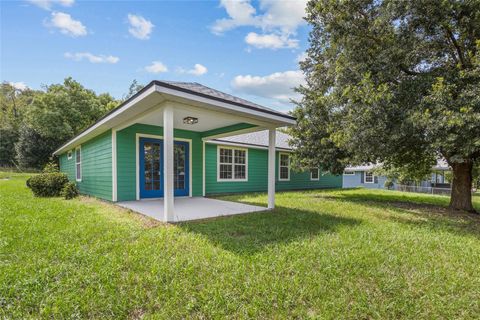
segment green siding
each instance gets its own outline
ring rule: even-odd
[[[77,182],[80,193],[89,195],[112,201],[112,155],[111,130],[109,130],[81,145],[81,156],[82,180]],[[67,160],[67,153],[60,155],[60,167],[61,171],[67,173],[68,177],[70,181],[75,181],[75,152],[73,148],[72,159]]]
[[[136,200],[136,134],[145,134],[163,136],[163,127],[143,124],[135,124],[117,132],[117,201]],[[202,169],[202,153],[203,143],[201,139],[201,133],[191,131],[174,129],[174,138],[192,139],[192,166],[190,174],[192,181],[192,196],[202,196]]]
[[[268,178],[268,151],[263,149],[248,148],[248,181],[230,182],[217,182],[217,144],[206,144],[206,148],[205,161],[206,162],[205,173],[206,194],[219,194],[224,193],[247,192],[266,191]],[[290,171],[290,181],[278,181],[278,151],[276,154],[276,191],[289,190],[318,189],[319,188],[341,188],[342,184],[342,177],[328,174],[320,175],[320,179],[317,181],[310,180],[310,172],[298,172]]]

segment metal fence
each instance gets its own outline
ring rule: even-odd
[[[431,194],[450,195],[451,193],[451,188],[426,187],[422,186],[402,185],[395,184],[393,188],[394,190],[408,192],[424,193]]]

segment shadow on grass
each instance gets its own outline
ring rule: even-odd
[[[207,237],[209,240],[225,249],[238,254],[247,255],[254,254],[269,246],[279,245],[312,237],[322,233],[329,233],[334,232],[343,227],[352,227],[359,224],[362,221],[356,219],[339,217],[323,213],[284,207],[277,207],[275,210],[263,212],[219,218],[211,220],[198,222],[190,222],[179,224],[181,228],[189,232],[197,233]]]
[[[448,203],[448,199],[427,198],[420,196],[403,195],[394,193],[390,195],[386,193],[378,194],[359,194],[343,193],[335,196],[327,195],[323,196],[317,195],[314,197],[328,200],[345,201],[371,207],[388,209],[396,214],[394,215],[380,213],[376,214],[377,218],[393,221],[417,227],[427,228],[433,231],[438,230],[444,230],[461,235],[472,235],[480,239],[480,215],[459,211],[454,211],[447,208]],[[477,204],[477,210],[480,209]]]

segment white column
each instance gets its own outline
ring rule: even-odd
[[[163,122],[164,140],[163,144],[164,154],[163,158],[164,166],[163,170],[164,176],[164,221],[170,222],[174,221],[174,115],[173,108],[167,105],[164,109],[163,114]]]
[[[275,161],[276,139],[276,129],[272,127],[269,131],[268,159],[268,209],[273,209],[275,206]]]

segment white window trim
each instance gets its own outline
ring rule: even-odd
[[[279,152],[278,159],[278,181],[290,181],[290,172],[291,168],[290,163],[291,158],[290,153],[284,152]],[[281,155],[287,155],[288,157],[288,177],[287,179],[283,178],[282,180],[281,176],[280,171],[281,173]]]
[[[355,171],[345,171],[344,170],[343,175],[355,175]]]
[[[375,176],[372,172],[372,181],[368,182],[367,179],[367,173],[370,173],[367,171],[365,171],[364,182],[364,183],[373,184],[375,181]]]
[[[248,180],[248,149],[246,148],[233,147],[229,146],[221,145],[217,145],[217,182],[247,182]],[[228,149],[232,150],[232,179],[230,179],[220,178],[220,149]],[[236,179],[234,178],[235,174],[235,171],[234,150],[238,150],[245,151],[245,178],[243,179]]]
[[[72,150],[69,150],[67,153],[67,160],[71,160],[72,158]]]
[[[319,168],[311,168],[310,171],[310,180],[313,181],[319,181],[320,179],[320,173]],[[318,177],[317,178],[313,178],[312,175],[312,170],[315,170],[316,169],[318,173]]]
[[[82,165],[83,157],[81,149],[81,146],[79,146],[75,148],[75,177],[77,182],[81,182],[82,180],[83,174]],[[78,178],[77,173],[77,165],[80,165],[80,178]],[[80,162],[77,162],[77,150],[81,151],[80,152]]]

